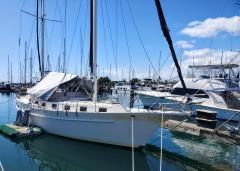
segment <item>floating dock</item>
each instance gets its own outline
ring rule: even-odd
[[[42,133],[42,129],[35,127],[18,126],[13,124],[6,124],[4,125],[0,125],[0,132],[8,136],[16,138],[20,138],[31,137],[39,135]]]
[[[194,135],[199,136],[203,136],[209,138],[215,138],[223,140],[236,144],[240,145],[240,134],[233,134],[229,131],[225,131],[212,129],[203,127],[197,126],[197,124],[190,123],[177,121],[175,120],[169,120],[164,123],[164,127],[169,129]]]

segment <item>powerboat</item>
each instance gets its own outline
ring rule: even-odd
[[[227,119],[238,121],[240,116],[236,116],[240,112],[239,77],[238,64],[222,64],[216,65],[210,64],[208,65],[193,65],[189,66],[189,71],[186,78],[184,78],[185,83],[188,91],[188,97],[185,96],[184,91],[182,85],[180,81],[174,85],[171,92],[145,91],[137,91],[138,96],[145,108],[153,108],[158,106],[162,103],[170,103],[167,107],[176,108],[181,108],[183,109],[190,108],[194,111],[197,109],[203,109],[214,110],[218,112],[217,117],[218,119],[229,120]],[[174,104],[171,102],[176,102]],[[189,98],[191,99],[189,102]]]

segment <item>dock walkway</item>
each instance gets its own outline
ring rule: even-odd
[[[19,126],[12,124],[7,124],[3,125],[0,125],[0,132],[8,136],[16,138],[23,138],[27,137],[40,135],[42,132],[43,131],[39,128],[35,127]]]
[[[231,132],[227,131],[218,130],[207,128],[202,127],[198,126],[195,124],[186,122],[182,122],[174,120],[169,120],[164,123],[164,127],[173,130],[190,134],[198,136],[201,136],[209,138],[217,138],[223,140],[227,140],[225,141],[231,142],[235,144],[240,144],[240,135],[238,134],[232,134]]]

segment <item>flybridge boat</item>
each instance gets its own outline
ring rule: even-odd
[[[240,93],[239,82],[239,73],[237,64],[222,64],[218,65],[195,65],[189,66],[190,72],[188,72],[187,76],[184,80],[189,93],[189,97],[186,97],[181,82],[179,82],[173,86],[172,92],[143,91],[137,91],[139,97],[146,108],[156,107],[163,102],[166,103],[173,101],[180,105],[176,105],[171,104],[171,107],[178,107],[187,108],[182,105],[187,103],[190,96],[191,100],[191,106],[193,110],[198,109],[205,109],[216,110],[218,113],[217,118],[227,120],[229,119],[237,113],[240,112],[240,98],[239,91]],[[232,119],[238,121],[239,117],[237,116]]]
[[[28,91],[27,95],[17,97],[17,104],[19,108],[26,110],[30,110],[30,124],[36,125],[44,129],[46,132],[66,137],[77,139],[110,144],[122,146],[131,147],[131,138],[132,118],[134,122],[134,147],[144,146],[157,128],[158,128],[163,114],[164,120],[170,118],[181,119],[190,113],[185,112],[154,110],[150,111],[145,109],[125,108],[114,100],[93,102],[91,97],[89,97],[92,85],[92,83],[75,75],[53,72],[49,72],[40,82],[30,89]]]
[[[126,82],[122,81],[123,82],[118,82],[115,84],[113,88],[111,88],[111,91],[116,94],[123,94],[130,93],[130,91],[131,91],[133,87],[130,82]]]

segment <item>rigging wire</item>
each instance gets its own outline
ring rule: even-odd
[[[171,73],[169,80],[169,81],[172,80],[173,73],[176,68],[175,66],[174,66]],[[181,49],[178,53],[178,56],[182,55],[180,54],[181,52]]]
[[[152,62],[149,54],[143,42],[143,40],[141,36],[135,20],[131,6],[131,3],[130,5],[129,0],[125,0],[127,1],[127,3],[130,13],[130,15],[134,25],[138,38],[142,47],[144,51],[145,55],[147,58],[150,64],[153,69],[155,74],[158,76],[157,70],[155,68]]]
[[[47,30],[47,26],[45,29],[46,46],[47,48],[46,52],[47,56],[47,61],[45,65],[47,65],[44,67],[47,69],[46,66],[49,65],[48,66],[49,67],[50,64],[51,66],[50,61],[50,60],[49,56],[53,56],[53,55],[49,41],[48,31]],[[48,68],[48,69],[48,70],[50,69]]]
[[[82,65],[85,58],[84,47],[85,47],[85,43],[84,43],[86,40],[85,41],[86,37],[86,33],[87,21],[88,15],[89,3],[87,3],[87,6],[85,15],[85,19],[83,29],[83,33],[81,27],[80,28],[80,34],[82,38],[81,41],[81,71],[82,69]],[[86,77],[88,73],[88,65],[86,65],[85,73]],[[89,62],[88,60],[87,62]]]
[[[171,52],[173,60],[177,70],[178,76],[181,82],[185,95],[187,95],[189,94],[188,89],[187,89],[184,81],[183,78],[180,66],[179,65],[176,54],[174,49],[172,40],[171,36],[169,32],[169,29],[166,22],[164,14],[162,9],[161,4],[159,0],[155,0],[155,7],[156,5],[159,21],[159,23],[164,36],[167,42],[169,48]]]
[[[18,41],[19,47],[18,54],[19,52],[18,57],[19,57],[18,61],[19,65],[18,63],[19,67],[18,65],[19,69],[19,74],[18,74],[20,82],[21,82],[21,43],[22,29],[22,14],[20,9],[20,21],[19,36],[19,40]],[[24,0],[21,6],[21,8],[22,10],[25,4],[26,0]]]
[[[55,22],[53,22],[51,27],[50,36],[49,38],[48,33],[46,29],[46,37],[47,41],[46,39],[47,43],[46,41],[47,44],[48,52],[47,54],[53,57],[53,54],[51,48],[52,41],[53,37],[53,33],[55,26]],[[55,6],[53,18],[56,18],[58,7],[58,0],[55,0]],[[48,59],[48,60],[50,60],[49,56]],[[58,63],[55,65],[58,66]],[[56,69],[57,71],[57,66]],[[50,69],[49,67],[48,70]],[[49,62],[51,61],[49,61],[47,61]]]
[[[131,148],[132,152],[131,150],[132,158],[132,171],[135,171],[135,163],[134,148],[134,120],[135,116],[133,115],[131,115],[131,139],[132,137],[131,141],[132,145],[132,150]]]
[[[102,23],[103,27],[103,29],[104,35],[103,33],[104,38],[105,50],[106,56],[107,68],[109,69],[108,52],[107,43],[106,31],[105,22],[103,8],[103,1],[100,2],[102,2],[100,8],[101,6],[101,14],[102,18],[101,16],[102,20],[103,24]]]
[[[117,58],[116,51],[115,51],[113,38],[111,25],[110,22],[109,12],[106,0],[104,1],[105,3],[106,13],[107,17],[108,25],[110,33],[110,36],[112,48],[113,53],[116,67],[116,79],[118,79],[118,69]]]
[[[130,50],[129,43],[127,35],[127,32],[125,20],[123,13],[122,2],[122,0],[120,0],[120,10],[122,18],[123,28],[124,26],[124,32],[126,43],[127,48],[128,52],[128,54],[130,65],[130,71],[132,67],[132,62]]]
[[[163,142],[163,106],[160,108],[162,108],[161,111],[161,125],[160,140],[160,162],[159,160],[160,164],[160,171],[162,171],[162,156]]]
[[[30,50],[30,46],[32,39],[33,35],[32,37],[33,33],[34,27],[34,21],[33,19],[32,28],[31,26],[31,31],[28,43],[27,50],[27,56],[29,56]]]
[[[52,37],[54,29],[55,24],[54,26],[55,22],[53,22],[52,24],[51,33],[50,31],[51,38],[50,36],[49,44],[53,43],[52,42],[53,36]],[[52,18],[56,18],[57,8],[57,1],[59,0],[55,0],[55,6],[54,13],[54,17]]]
[[[21,27],[22,23],[21,25],[22,21],[22,16],[20,12],[20,30],[18,43],[19,47],[18,52],[19,53],[18,56],[18,67],[19,71],[18,75],[20,83],[21,83],[21,76],[20,72],[21,68]]]
[[[75,37],[77,27],[80,14],[82,5],[83,0],[82,2],[81,0],[79,6],[77,16],[74,27],[73,37],[72,38],[70,47],[67,61],[67,67],[65,68],[68,68],[69,62],[71,55],[73,44]]]
[[[166,59],[165,57],[165,61],[160,65],[159,65],[161,69],[163,67],[168,60],[169,58],[170,60],[170,57],[171,53],[169,53],[167,57]],[[172,75],[173,77],[173,73],[176,67],[173,67],[172,72],[171,70],[170,78],[167,80],[169,81],[173,80]],[[160,73],[159,71],[157,76],[154,72],[153,78],[157,77],[157,79],[159,75],[160,77]],[[180,49],[177,56],[180,56],[181,55],[181,51]],[[149,85],[151,83],[150,81]]]
[[[64,37],[64,24],[63,22],[62,27],[61,42],[59,53],[58,58],[59,56],[60,62],[61,60],[62,50],[64,46],[64,39],[63,41]],[[57,6],[58,11],[61,19],[63,18],[63,14],[61,13],[61,9],[59,4],[58,1],[59,0],[56,0]],[[56,69],[58,67],[60,69],[59,71],[61,71],[61,67],[61,62],[59,66],[58,66],[58,63]]]

